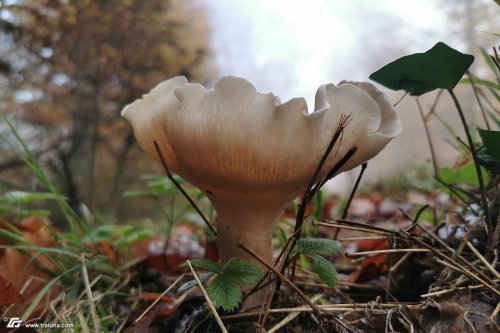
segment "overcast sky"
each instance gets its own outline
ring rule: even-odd
[[[220,74],[241,76],[250,80],[263,92],[271,91],[280,96],[283,101],[296,97],[304,96],[309,101],[313,99],[315,91],[320,84],[331,82],[335,83],[343,79],[358,80],[366,80],[371,71],[376,70],[375,65],[383,65],[381,54],[385,48],[388,52],[402,53],[407,50],[420,51],[430,48],[444,36],[439,32],[444,30],[445,18],[443,12],[433,7],[436,1],[420,0],[411,1],[411,6],[405,1],[376,0],[356,0],[344,1],[322,0],[295,1],[291,0],[217,0],[207,1],[212,23],[212,42]],[[387,58],[394,58],[395,54],[387,54]]]

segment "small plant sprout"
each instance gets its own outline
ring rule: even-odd
[[[258,93],[251,83],[239,77],[222,77],[211,91],[198,84],[188,83],[185,77],[175,77],[160,84],[142,98],[124,108],[122,114],[133,126],[134,133],[141,147],[154,159],[165,163],[170,171],[179,175],[206,193],[216,210],[220,259],[223,264],[236,257],[258,262],[238,244],[243,244],[268,262],[272,262],[272,233],[280,212],[294,198],[304,193],[328,145],[334,144],[317,175],[315,183],[321,183],[341,172],[354,168],[377,155],[401,130],[400,119],[386,96],[369,83],[348,83],[337,86],[332,84],[322,85],[316,93],[314,113],[309,114],[304,98],[296,98],[282,104],[275,95]],[[341,160],[341,166],[334,169]],[[350,157],[344,158],[349,151]]]

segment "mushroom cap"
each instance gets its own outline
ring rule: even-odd
[[[133,125],[134,133],[141,147],[155,160],[160,160],[154,145],[155,140],[170,170],[205,191],[239,195],[258,193],[272,196],[281,195],[291,199],[304,191],[342,118],[348,116],[350,120],[326,161],[320,175],[325,175],[352,147],[357,147],[357,151],[341,169],[339,173],[353,168],[372,158],[382,150],[391,139],[401,132],[401,124],[399,118],[386,96],[369,83],[347,83],[336,86],[332,84],[322,85],[316,93],[314,113],[308,114],[307,104],[303,98],[296,98],[282,104],[272,93],[264,94],[258,93],[252,84],[241,78],[229,76],[220,79],[211,91],[198,84],[190,83],[183,77],[176,77],[161,83],[142,98],[125,107],[121,114]]]

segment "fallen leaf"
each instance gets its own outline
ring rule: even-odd
[[[0,274],[0,307],[18,302],[21,298],[21,296],[17,288],[10,282],[2,276]]]

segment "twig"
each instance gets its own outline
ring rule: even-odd
[[[417,107],[422,120],[429,147],[431,155],[432,162],[434,173],[435,178],[439,175],[438,172],[437,161],[435,152],[433,144],[431,138],[430,133],[426,119],[424,115],[422,107],[418,98],[415,98],[416,104],[417,102]]]
[[[473,245],[473,244],[468,241],[467,244],[467,245],[469,248],[476,256],[493,274],[497,279],[500,279],[500,273],[483,257],[477,250]]]
[[[374,308],[372,303],[341,304],[333,304],[317,305],[319,309],[323,312],[366,312],[368,308],[371,311],[375,311],[377,310],[383,313],[389,309],[396,308],[403,304],[411,308],[420,306],[420,303],[399,303],[384,303],[376,304]],[[269,311],[270,313],[313,312],[312,308],[308,306],[299,306],[301,307],[286,308],[270,309]],[[257,311],[250,312],[245,312],[237,314],[227,315],[222,317],[223,319],[228,320],[238,319],[248,317],[258,316],[260,313]]]
[[[301,312],[302,311],[297,311],[291,313],[281,321],[274,326],[269,330],[268,329],[267,333],[273,333],[277,331],[279,329],[284,326],[298,316]],[[322,295],[320,294],[315,296],[311,299],[311,302],[316,302]]]
[[[488,226],[488,230],[492,233],[492,224],[490,221],[490,217],[488,213],[488,206],[483,177],[478,158],[476,149],[472,140],[467,123],[465,119],[464,114],[457,98],[455,94],[451,88],[448,91],[452,98],[459,115],[461,121],[466,135],[467,140],[472,156],[476,170],[478,180],[479,184],[479,188],[481,196],[481,200],[484,212],[486,224]],[[492,254],[494,249],[491,246],[492,239],[493,234],[489,234],[488,241],[486,247],[486,258],[489,259]]]
[[[206,300],[207,303],[217,322],[220,328],[223,333],[228,333],[228,332],[223,323],[214,306],[208,295],[199,278],[196,272],[192,266],[190,260],[187,260],[186,262],[194,277]]]
[[[353,188],[351,191],[350,195],[346,204],[342,215],[341,218],[344,219],[347,217],[349,208],[356,192],[363,175],[367,167],[367,162],[366,162],[364,163],[363,163],[361,167],[362,167],[360,172],[357,178]],[[337,239],[339,233],[339,229],[337,229],[333,238],[333,239]]]
[[[184,274],[183,274],[177,278],[158,298],[134,321],[134,324],[136,324],[141,321],[144,316],[157,304],[159,300],[169,292],[184,276]]]
[[[89,301],[89,305],[92,318],[95,332],[99,333],[101,331],[100,320],[95,306],[91,288],[88,275],[88,272],[86,268],[84,254],[82,254],[81,257],[82,266],[81,269],[82,273],[82,277],[85,287],[86,294]]]
[[[487,119],[485,111],[481,101],[478,95],[476,86],[474,84],[472,76],[468,70],[466,73],[469,79],[469,81],[471,85],[477,102],[480,108],[483,119],[488,130],[491,130],[491,128]]]
[[[316,183],[318,179],[317,179],[327,159],[336,143],[341,136],[343,131],[350,121],[350,117],[348,116],[341,115],[340,121],[338,126],[331,140],[318,164],[311,178],[303,196],[301,204],[297,213],[296,223],[294,233],[294,240],[293,242],[295,246],[296,239],[299,239],[302,226],[307,205],[314,196],[313,191],[313,187]]]
[[[173,183],[177,188],[189,202],[192,206],[197,212],[203,220],[207,226],[213,234],[213,235],[217,235],[217,233],[214,228],[195,203],[182,187],[174,178],[168,167],[166,162],[156,141],[154,141],[154,144],[163,166],[167,176]]]
[[[376,255],[390,253],[406,253],[419,252],[423,252],[427,253],[432,251],[426,249],[388,249],[384,250],[379,250],[367,251],[351,253],[345,253],[345,257],[350,257],[369,256]]]
[[[465,275],[472,278],[481,283],[486,287],[498,295],[500,295],[500,291],[499,291],[488,283],[473,273],[470,272],[465,270],[465,269],[450,263],[444,260],[438,258],[434,258],[437,262],[449,268]]]

